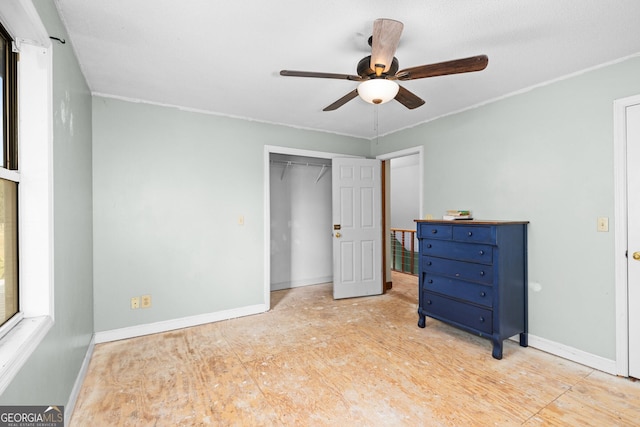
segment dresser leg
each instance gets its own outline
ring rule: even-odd
[[[520,346],[524,347],[528,347],[528,334],[526,333],[521,333],[520,332],[519,337]]]
[[[503,344],[501,340],[492,340],[493,344],[493,348],[492,355],[494,358],[499,360],[502,359],[503,351]]]
[[[425,328],[426,323],[425,318],[425,316],[420,314],[419,317],[418,326],[421,328]]]

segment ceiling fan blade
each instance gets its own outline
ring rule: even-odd
[[[395,99],[409,109],[414,109],[421,106],[425,104],[425,101],[419,97],[408,90],[401,86],[400,86],[397,94],[395,97]]]
[[[323,111],[331,111],[335,110],[358,96],[357,88],[353,90],[333,103],[323,109]]]
[[[388,72],[393,60],[400,38],[403,28],[403,24],[399,21],[388,19],[376,19],[374,22],[372,39],[371,40],[372,51],[370,63],[370,69],[376,71],[378,76],[383,72]],[[384,69],[379,72],[375,69],[377,64],[380,69],[380,65],[384,65]]]
[[[364,79],[360,76],[355,75],[339,74],[331,73],[315,72],[301,71],[285,70],[281,70],[279,75],[285,76],[304,77],[321,78],[338,79],[342,79],[356,81],[361,81]]]
[[[461,73],[480,71],[486,68],[489,58],[485,55],[478,55],[478,56],[448,61],[432,64],[413,67],[404,69],[397,72],[395,77],[399,80],[405,81],[438,76]]]

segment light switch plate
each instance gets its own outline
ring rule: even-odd
[[[608,217],[598,217],[597,222],[597,231],[600,232],[609,232]]]

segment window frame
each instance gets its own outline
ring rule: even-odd
[[[54,323],[53,216],[53,169],[52,152],[53,130],[52,83],[53,55],[51,42],[35,8],[30,1],[0,2],[0,20],[14,42],[12,49],[20,55],[17,67],[18,110],[17,133],[19,149],[16,154],[20,169],[15,171],[0,167],[0,177],[19,182],[18,191],[18,248],[20,285],[19,290],[19,313],[2,326],[7,332],[0,339],[0,395],[5,390],[46,336]]]
[[[17,127],[18,123],[17,116],[18,111],[17,86],[17,66],[18,56],[13,50],[13,40],[0,21],[0,34],[6,46],[5,62],[6,66],[3,85],[5,85],[2,95],[3,99],[2,103],[3,125],[3,161],[0,167],[3,171],[16,170],[18,166],[17,161]],[[19,302],[19,273],[15,278],[17,282],[17,289],[15,305],[16,311],[11,317],[0,323],[0,338],[5,335],[8,328],[3,327],[6,325],[13,325],[12,318],[20,313]],[[0,177],[2,180],[15,183],[18,188],[19,181],[19,174],[2,174]],[[15,249],[15,256],[19,259],[17,234],[16,233]],[[14,204],[17,210],[18,205],[18,191],[16,191]]]

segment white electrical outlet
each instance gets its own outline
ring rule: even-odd
[[[151,295],[142,295],[141,298],[141,308],[150,308],[152,304],[151,301]]]

